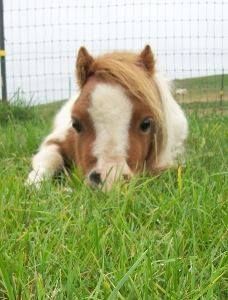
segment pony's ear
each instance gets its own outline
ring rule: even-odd
[[[149,74],[150,75],[152,75],[154,71],[155,67],[155,59],[152,51],[150,46],[148,45],[147,44],[141,53],[140,52],[139,58],[139,62],[146,70]]]
[[[76,64],[76,71],[77,81],[80,88],[84,87],[83,86],[86,82],[90,74],[90,68],[92,64],[94,61],[93,57],[90,55],[85,47],[81,47],[78,52],[78,54]]]

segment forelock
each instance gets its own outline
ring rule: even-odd
[[[122,86],[131,95],[151,108],[151,113],[158,124],[162,124],[163,121],[162,116],[162,109],[159,92],[155,82],[152,77],[148,75],[145,71],[139,64],[137,55],[133,53],[123,52],[115,52],[110,54],[98,57],[94,62],[93,67],[91,71],[97,78],[101,78],[103,81],[110,82],[116,82]]]

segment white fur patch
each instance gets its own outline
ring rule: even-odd
[[[42,181],[46,178],[52,177],[57,171],[63,168],[64,162],[59,150],[58,146],[54,144],[46,145],[50,140],[54,139],[60,142],[65,140],[69,129],[72,126],[71,115],[72,108],[74,104],[78,97],[78,95],[75,95],[67,101],[57,114],[54,121],[53,131],[44,139],[37,154],[33,157],[32,161],[32,165],[33,169],[30,173],[25,184],[29,185],[33,184],[37,187],[39,187]]]
[[[96,133],[96,138],[93,149],[93,153],[96,158],[106,157],[107,158],[117,158],[115,157],[125,158],[126,156],[128,145],[128,131],[132,114],[132,105],[130,101],[127,96],[126,96],[122,87],[118,86],[108,85],[110,84],[99,83],[94,90],[91,95],[91,104],[88,110],[91,117],[93,121]]]
[[[93,155],[98,159],[96,168],[99,168],[99,172],[104,176],[111,170],[107,170],[108,166],[115,169],[117,165],[125,165],[126,161],[128,146],[128,142],[129,128],[132,115],[132,103],[125,93],[122,87],[117,85],[112,85],[103,83],[99,83],[95,88],[91,95],[91,104],[88,111],[93,121],[96,134],[96,138],[93,147]]]
[[[54,122],[54,126],[53,130],[45,139],[43,143],[44,144],[50,140],[53,139],[55,139],[61,142],[65,140],[68,130],[71,128],[72,124],[71,117],[71,113],[73,106],[76,101],[78,97],[78,95],[75,95],[69,99],[60,110],[55,117]]]
[[[167,166],[171,166],[175,164],[177,158],[184,150],[184,143],[187,137],[188,133],[188,127],[187,120],[183,111],[180,106],[175,100],[171,94],[168,81],[160,74],[155,74],[155,81],[158,87],[161,97],[165,119],[165,125],[167,136],[167,143],[162,151],[159,156],[158,166],[160,167]]]
[[[53,144],[54,145],[43,145],[38,153],[33,157],[32,164],[33,169],[30,173],[28,177],[27,182],[28,185],[33,184],[39,187],[40,183],[46,178],[49,178],[53,176],[56,172],[62,168],[64,163],[61,154],[60,155],[58,146]]]

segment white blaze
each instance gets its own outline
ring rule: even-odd
[[[128,139],[130,123],[132,115],[132,104],[121,86],[102,83],[99,83],[95,88],[91,95],[91,104],[88,111],[93,121],[96,134],[96,138],[93,147],[93,155],[98,159],[96,169],[100,170],[103,180],[112,167],[116,170],[114,171],[119,173],[120,167],[123,173],[129,174],[130,171],[126,163],[127,152],[128,148]]]

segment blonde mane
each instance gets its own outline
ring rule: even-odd
[[[162,105],[158,88],[153,78],[153,74],[149,74],[145,68],[140,60],[138,55],[133,53],[123,52],[113,52],[113,53],[100,56],[95,59],[94,60],[89,69],[89,74],[94,75],[106,81],[114,81],[118,83],[124,87],[132,96],[141,101],[150,107],[153,117],[157,124],[162,127],[163,121]]]

